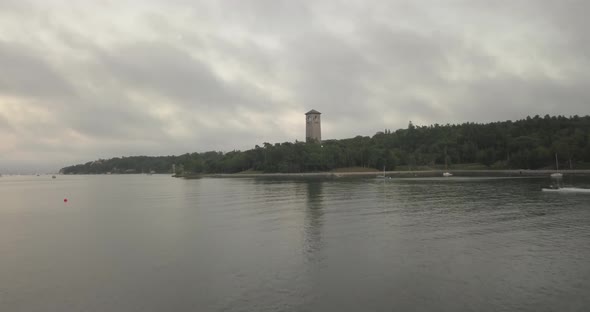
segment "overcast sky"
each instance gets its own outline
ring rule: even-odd
[[[304,113],[314,108],[322,113],[323,139],[339,139],[373,134],[384,129],[406,128],[409,121],[421,125],[522,119],[528,115],[587,115],[590,107],[590,48],[589,23],[590,1],[517,0],[349,1],[236,0],[232,1],[155,0],[127,1],[49,1],[0,0],[0,172],[55,171],[66,165],[119,156],[180,154],[188,152],[247,150],[258,144],[305,140]]]

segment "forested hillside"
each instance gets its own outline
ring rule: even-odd
[[[159,173],[171,172],[173,163],[177,170],[187,173],[233,173],[249,170],[289,173],[323,171],[347,167],[361,167],[392,170],[406,170],[430,168],[454,168],[527,169],[554,168],[557,153],[561,169],[588,168],[590,163],[590,116],[556,117],[542,117],[536,116],[513,122],[508,121],[485,124],[467,123],[456,125],[415,126],[410,122],[407,129],[379,132],[372,136],[359,136],[348,139],[324,141],[320,144],[307,144],[302,142],[266,143],[246,151],[192,153],[178,156],[166,156],[154,157],[142,156],[115,158],[90,162],[61,169],[64,174],[136,173],[155,171]]]

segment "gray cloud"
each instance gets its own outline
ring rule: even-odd
[[[582,82],[566,83],[539,78],[535,79],[523,79],[519,77],[502,77],[502,79],[495,79],[474,81],[464,88],[463,93],[460,97],[460,110],[464,118],[479,114],[486,117],[479,117],[485,121],[505,120],[507,116],[520,116],[549,114],[554,115],[584,115],[590,101],[590,94],[586,91],[590,86],[587,80]]]
[[[374,2],[352,1],[335,5],[330,1],[152,1],[103,2],[81,1],[66,5],[35,1],[1,1],[0,6],[0,139],[4,140],[0,169],[34,162],[40,155],[52,166],[116,156],[144,154],[173,154],[196,151],[246,149],[260,143],[304,140],[304,112],[313,108],[323,112],[324,138],[340,138],[372,134],[383,129],[406,127],[409,120],[419,124],[517,119],[536,114],[586,115],[590,94],[588,73],[590,47],[586,38],[588,2],[580,0],[555,3],[532,1],[480,1],[424,2],[404,1]]]
[[[58,96],[72,92],[68,84],[62,75],[43,60],[43,52],[40,50],[33,50],[26,47],[0,41],[0,68],[2,68],[2,73],[0,76],[0,92],[4,94],[9,94],[21,96],[48,97]]]
[[[348,114],[363,110],[357,105],[366,99],[368,92],[366,82],[374,70],[374,65],[369,63],[360,49],[339,38],[322,33],[298,37],[288,45],[289,54],[293,74],[291,87],[295,95],[301,102],[312,107],[338,107],[343,113]],[[296,47],[307,47],[300,50]]]
[[[147,44],[138,44],[121,48],[111,52],[102,57],[102,65],[109,70],[111,75],[120,83],[127,86],[148,89],[176,98],[182,101],[199,105],[230,104],[239,100],[232,94],[232,89],[225,86],[206,65],[198,60],[191,57],[185,52],[165,45],[161,43],[149,43]]]
[[[29,5],[26,1],[14,0],[4,0],[0,2],[0,10],[2,10],[2,12],[15,11],[21,11],[25,9],[30,9]]]
[[[9,123],[6,117],[0,115],[0,130],[5,131],[13,131],[13,128]]]

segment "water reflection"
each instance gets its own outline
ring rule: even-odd
[[[310,262],[315,262],[319,261],[319,252],[322,247],[322,229],[324,221],[323,215],[324,215],[323,189],[325,181],[306,181],[307,191],[304,230],[304,248],[306,256],[306,260]]]

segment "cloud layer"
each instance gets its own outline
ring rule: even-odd
[[[587,115],[590,99],[590,80],[586,69],[590,63],[590,44],[586,38],[588,2],[575,0],[556,3],[533,1],[371,1],[288,1],[266,0],[232,1],[28,1],[2,0],[0,9],[0,171],[56,169],[67,164],[125,155],[165,155],[196,151],[246,149],[262,143],[304,140],[304,113],[312,108],[323,112],[323,138],[344,138],[406,127],[410,119],[416,124],[476,122],[516,119],[538,114]]]

